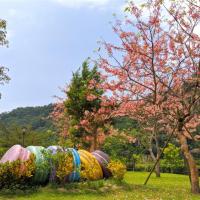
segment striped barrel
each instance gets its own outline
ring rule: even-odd
[[[66,151],[67,152],[68,152],[72,153],[73,157],[73,161],[74,171],[67,177],[67,181],[70,182],[75,182],[80,180],[80,170],[81,162],[80,157],[78,153],[75,149],[71,148],[67,148]]]
[[[99,150],[97,150],[91,153],[93,154],[91,155],[95,156],[95,157],[99,163],[102,168],[103,172],[104,178],[108,178],[112,176],[111,172],[110,171],[107,167],[109,162],[110,162],[109,156],[105,153]]]
[[[83,150],[79,150],[78,152],[80,156],[81,164],[81,178],[89,180],[97,180],[103,178],[103,174],[102,169],[99,163],[95,157],[90,153],[87,151]]]
[[[30,146],[26,148],[28,149],[28,150],[35,155],[35,159],[36,169],[35,173],[33,177],[33,182],[36,183],[45,183],[47,181],[49,174],[49,166],[47,166],[47,159],[45,157],[44,152],[47,150],[43,147],[39,146]]]
[[[31,152],[25,148],[24,148],[20,145],[15,145],[11,147],[4,155],[0,161],[0,163],[11,162],[18,160],[22,161],[26,161],[30,158]]]

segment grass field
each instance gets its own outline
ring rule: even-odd
[[[148,173],[140,172],[128,172],[123,183],[118,183],[111,180],[106,181],[100,180],[102,181],[79,183],[67,185],[65,188],[54,188],[49,186],[41,188],[36,192],[29,194],[18,193],[17,195],[4,194],[0,194],[0,200],[199,200],[200,196],[190,194],[190,189],[188,177],[183,175],[167,174],[162,174],[161,178],[157,178],[153,175],[149,182],[147,186],[144,186],[143,183]]]

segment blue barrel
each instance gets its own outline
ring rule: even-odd
[[[67,148],[66,151],[67,152],[68,152],[72,153],[73,157],[73,161],[74,169],[72,173],[68,176],[67,177],[67,181],[70,182],[75,182],[80,180],[80,170],[81,164],[80,157],[78,153],[75,149],[71,148]]]

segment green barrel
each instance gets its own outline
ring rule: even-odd
[[[28,146],[27,149],[32,153],[35,155],[35,159],[36,169],[35,173],[33,177],[33,182],[38,184],[42,184],[46,182],[48,182],[47,181],[49,177],[49,170],[50,172],[48,160],[45,156],[45,152],[47,151],[44,147],[38,146]]]

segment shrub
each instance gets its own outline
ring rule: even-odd
[[[81,180],[96,180],[100,178],[101,177],[102,179],[101,174],[103,175],[101,171],[101,168],[98,162],[95,157],[91,156],[86,158],[88,162],[81,162],[81,167],[80,172]]]
[[[164,154],[163,158],[161,162],[161,166],[164,167],[166,168],[164,169],[169,169],[170,172],[173,173],[178,171],[184,168],[184,163],[182,158],[180,154],[180,148],[175,146],[174,144],[169,143],[167,148],[164,150]]]
[[[136,164],[135,169],[135,171],[143,171],[150,172],[152,168],[154,163],[153,162],[151,163],[140,163]]]
[[[123,135],[111,135],[113,136],[109,136],[106,138],[102,148],[103,151],[109,155],[110,155],[111,158],[116,159],[122,160],[123,162],[127,162],[134,159],[132,157],[136,149],[133,145],[133,144],[129,142],[128,138]]]
[[[113,178],[121,181],[123,179],[126,172],[126,167],[121,161],[117,160],[113,161],[112,161],[108,164],[108,168],[111,172],[113,176]]]
[[[4,188],[13,189],[20,189],[24,187],[24,185],[26,185],[31,182],[31,178],[35,172],[35,157],[32,153],[29,159],[29,160],[23,162],[19,160],[12,162],[1,163],[0,166],[0,189]]]
[[[67,180],[67,176],[71,173],[72,173],[74,169],[73,160],[73,156],[71,152],[58,152],[55,154],[49,154],[45,156],[48,156],[48,159],[51,166],[51,170],[50,181],[56,183],[65,183]]]
[[[0,147],[0,158],[6,153],[7,149],[7,148]]]
[[[65,181],[65,177],[69,175],[69,174],[73,172],[73,154],[72,156],[71,152],[63,153],[61,152],[57,154],[57,159],[58,163],[57,168],[56,175],[61,182],[64,182]]]

